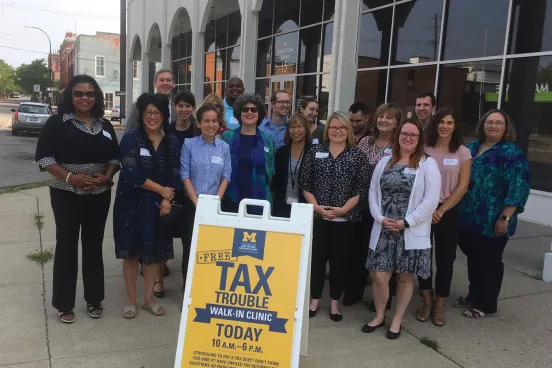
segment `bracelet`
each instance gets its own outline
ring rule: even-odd
[[[69,177],[74,173],[70,172],[69,172],[65,180],[68,184],[69,182]]]

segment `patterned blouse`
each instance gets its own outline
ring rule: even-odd
[[[530,192],[530,179],[529,166],[526,156],[519,147],[512,142],[506,141],[501,141],[479,156],[478,151],[482,142],[476,140],[467,145],[473,158],[469,187],[459,206],[459,228],[479,233],[485,236],[492,237],[496,236],[494,229],[496,221],[500,218],[504,206],[515,206],[516,210],[509,223],[506,233],[506,238],[514,235],[517,223],[517,214],[522,213]]]
[[[371,142],[372,137],[369,136],[364,138],[359,142],[358,147],[366,156],[368,161],[368,183],[370,183],[375,168],[379,162],[384,156],[391,155],[391,147],[390,142],[383,147],[379,147],[374,143]]]

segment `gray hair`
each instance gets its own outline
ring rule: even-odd
[[[260,95],[248,94],[241,94],[236,100],[233,107],[234,109],[234,116],[238,121],[241,127],[241,111],[244,106],[250,103],[254,104],[258,110],[258,117],[257,126],[259,126],[264,119],[266,111],[264,103]]]
[[[171,69],[164,68],[160,68],[162,69],[157,70],[154,76],[154,84],[157,81],[159,74],[164,73],[170,73],[174,82],[174,75]]]

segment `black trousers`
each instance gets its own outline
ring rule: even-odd
[[[188,265],[190,254],[191,245],[193,230],[196,208],[192,202],[186,197],[183,201],[182,207],[181,234],[181,239],[183,248],[182,263],[181,267],[182,267],[183,282],[184,288],[186,285],[187,276],[188,270]]]
[[[326,266],[328,260],[330,265],[330,297],[335,300],[340,300],[343,290],[343,285],[349,249],[354,239],[355,223],[347,221],[345,222],[338,222],[314,219],[313,228],[312,258],[311,265],[311,281],[310,285],[312,298],[317,300],[321,298],[325,282]]]
[[[102,250],[105,226],[111,199],[111,190],[95,195],[78,195],[68,191],[50,188],[51,203],[56,223],[56,244],[53,273],[53,292],[52,303],[53,307],[61,311],[68,312],[74,309],[78,267],[78,241],[80,232],[82,247],[82,272],[84,291],[84,298],[88,303],[98,305],[104,298],[104,270]]]
[[[504,265],[502,261],[502,256],[506,245],[508,241],[508,237],[488,237],[471,231],[459,230],[459,246],[467,258],[469,289],[468,299],[474,308],[478,309],[487,314],[497,313],[497,303],[501,288],[504,272]]]
[[[352,302],[360,301],[363,296],[369,271],[365,268],[368,255],[370,235],[374,220],[369,213],[364,213],[361,222],[354,223],[354,240],[350,248],[345,272],[344,291],[344,298]]]
[[[435,283],[435,292],[437,297],[449,297],[453,274],[453,267],[456,257],[456,252],[458,241],[458,213],[456,205],[444,214],[439,223],[432,225],[432,232],[434,240],[434,250],[436,266]],[[431,290],[433,287],[433,274],[427,279],[418,278],[419,285],[421,290]]]

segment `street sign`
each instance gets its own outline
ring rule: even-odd
[[[280,368],[298,368],[301,343],[306,347],[308,328],[308,283],[313,209],[311,205],[293,203],[290,220],[270,217],[270,204],[266,201],[247,199],[241,201],[237,215],[220,212],[220,198],[213,196],[200,195],[195,218],[175,363],[174,368],[197,366],[221,368],[247,367]],[[245,213],[247,205],[263,206],[263,215],[254,217]]]
[[[40,92],[41,88],[42,87],[38,84],[35,84],[33,87],[33,92],[38,93]]]
[[[120,97],[121,96],[126,96],[126,91],[117,91],[116,90],[115,95]]]

